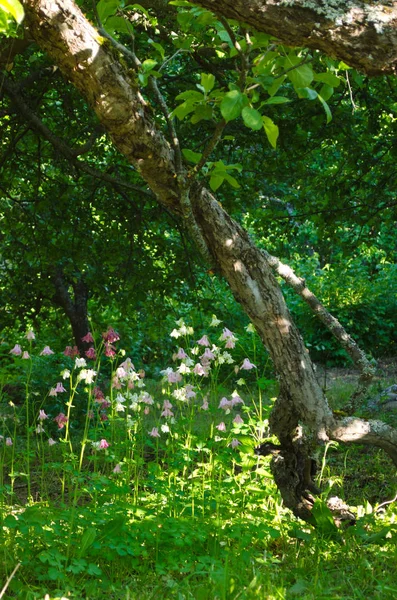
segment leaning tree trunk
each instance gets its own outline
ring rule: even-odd
[[[285,502],[296,514],[306,519],[310,517],[313,487],[308,474],[309,452],[302,431],[310,432],[311,444],[333,439],[348,442],[372,443],[385,449],[397,464],[397,432],[384,424],[351,418],[336,421],[316,378],[309,355],[287,308],[270,263],[249,237],[246,231],[230,218],[211,193],[198,183],[191,184],[188,175],[178,163],[176,143],[172,149],[152,119],[150,107],[141,94],[133,75],[125,69],[72,0],[24,0],[30,32],[38,44],[55,62],[69,81],[80,90],[117,147],[134,166],[156,195],[158,201],[176,214],[184,217],[186,225],[197,243],[215,264],[217,271],[227,280],[234,295],[251,319],[271,356],[280,386],[280,392],[271,419],[271,428],[281,442],[281,450],[273,464],[274,475]]]
[[[79,276],[71,282],[68,281],[61,269],[57,268],[52,278],[55,289],[54,302],[62,308],[70,322],[75,343],[81,355],[84,356],[90,345],[81,339],[89,332],[88,309],[88,287],[82,275]],[[73,297],[70,292],[70,286],[73,290]]]

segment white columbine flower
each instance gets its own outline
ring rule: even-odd
[[[85,367],[87,364],[85,359],[83,358],[76,357],[75,362],[75,366],[76,368]]]
[[[64,369],[60,374],[64,380],[70,378],[70,371],[68,369]]]
[[[214,327],[218,326],[221,322],[213,313],[211,323],[210,322],[210,327]]]

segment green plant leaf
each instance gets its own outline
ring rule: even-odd
[[[270,98],[263,102],[263,105],[268,104],[266,105],[271,105],[282,104],[290,102],[291,101],[287,98],[282,96],[274,96]]]
[[[201,85],[204,89],[206,93],[208,93],[213,89],[215,82],[215,76],[211,74],[203,73],[201,75]]]
[[[24,10],[22,4],[17,0],[0,0],[0,9],[2,9],[6,12],[12,15],[12,16],[19,25],[24,17]]]
[[[269,117],[263,116],[262,118],[263,122],[263,126],[268,139],[272,147],[275,149],[277,144],[277,140],[279,135],[279,129]]]
[[[85,554],[88,549],[93,543],[95,540],[97,536],[97,532],[95,528],[93,527],[88,527],[83,534],[77,554],[78,558],[80,558]]]
[[[327,121],[327,125],[332,119],[332,114],[330,109],[327,103],[322,97],[322,96],[318,94],[318,100],[320,101],[323,106],[324,110],[326,114]]]
[[[197,164],[200,160],[202,156],[202,153],[198,153],[193,151],[189,149],[184,149],[183,148],[182,153],[187,160],[192,163]]]
[[[318,73],[314,74],[314,80],[328,85],[333,88],[335,88],[339,86],[341,81],[341,79],[333,73],[329,72],[324,72],[326,73]]]
[[[257,110],[250,107],[245,107],[242,111],[242,115],[244,123],[247,127],[253,130],[257,131],[261,129],[263,125],[262,116]]]
[[[248,105],[248,98],[238,90],[233,90],[226,93],[221,103],[220,107],[221,113],[224,119],[228,122],[235,119],[239,117],[243,108]]]
[[[119,6],[119,0],[100,0],[96,6],[99,18],[104,24],[108,17],[115,14]]]
[[[202,120],[208,120],[212,119],[213,115],[213,108],[209,105],[201,104],[197,106],[196,107],[193,115],[191,118],[191,124],[195,124]]]
[[[214,175],[210,177],[210,186],[213,192],[214,191],[215,192],[222,184],[224,182],[225,176],[215,175]]]
[[[232,176],[228,174],[225,175],[225,179],[233,188],[237,188],[236,189],[241,187],[237,180]]]
[[[295,88],[304,88],[310,86],[311,82],[313,81],[314,75],[311,65],[307,64],[303,64],[288,72],[287,76],[290,80]],[[295,64],[299,64],[303,60],[295,56],[290,62],[294,65]],[[290,63],[286,62],[286,66]]]

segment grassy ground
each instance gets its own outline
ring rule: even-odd
[[[14,444],[1,443],[0,458],[3,473],[0,483],[0,599],[53,600],[57,598],[100,600],[194,599],[199,600],[245,600],[261,598],[271,600],[394,599],[397,595],[396,562],[397,518],[394,504],[378,505],[393,498],[397,489],[396,470],[381,452],[359,446],[346,448],[330,444],[320,458],[323,496],[316,501],[316,530],[295,519],[284,507],[271,477],[268,457],[257,457],[253,449],[267,433],[267,417],[276,388],[275,382],[262,379],[239,390],[245,402],[227,408],[218,406],[224,393],[231,402],[232,390],[218,384],[198,392],[193,401],[178,400],[173,388],[149,382],[139,390],[139,399],[124,392],[132,409],[113,394],[107,419],[102,421],[103,405],[89,401],[84,422],[76,406],[79,395],[90,394],[72,375],[68,402],[62,400],[67,419],[58,438],[54,421],[37,419],[46,404],[35,404],[33,391],[27,395],[35,406],[32,417],[30,400],[13,406],[3,403],[3,420]],[[337,531],[329,517],[324,500],[331,494],[346,499],[357,518],[357,525]],[[355,373],[329,372],[325,382],[333,408],[342,407],[354,384]],[[160,413],[168,409],[165,400],[172,403],[173,416],[163,417]],[[394,374],[389,372],[374,384],[392,382]],[[52,446],[46,442],[49,434],[58,442]],[[38,434],[38,422],[47,430]],[[153,404],[143,395],[150,392]],[[126,408],[116,410],[117,402]]]

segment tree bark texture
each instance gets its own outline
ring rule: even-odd
[[[370,75],[378,75],[397,72],[397,1],[372,2],[341,0],[328,1],[320,0],[197,0],[197,3],[219,15],[246,23],[256,30],[270,34],[287,46],[307,47],[320,50],[326,54],[342,60],[348,64]]]
[[[101,37],[71,0],[25,0],[24,4],[31,33],[40,47],[47,52],[66,77],[85,97],[120,152],[134,165],[161,203],[174,213],[192,221],[189,230],[198,232],[219,272],[227,280],[234,295],[251,319],[271,356],[280,386],[280,393],[271,417],[271,428],[281,441],[282,451],[273,464],[273,471],[286,505],[305,519],[310,511],[310,483],[307,478],[307,449],[301,426],[312,433],[312,443],[330,438],[353,442],[374,443],[382,447],[397,461],[397,439],[393,431],[382,428],[383,424],[371,423],[360,420],[337,422],[316,379],[310,358],[299,333],[292,320],[271,266],[264,253],[257,248],[243,228],[230,218],[213,195],[197,182],[190,186],[187,173],[176,168],[172,148],[152,119],[152,109],[142,96],[136,83],[134,72],[127,72],[106,40]],[[257,6],[259,11],[261,3],[247,1],[244,6]],[[267,5],[280,7],[282,3],[272,2]],[[189,190],[188,208],[186,204],[186,191]],[[235,1],[234,6],[242,6],[241,2]]]
[[[88,288],[82,276],[78,278],[70,284],[64,275],[61,269],[57,268],[52,279],[55,289],[55,293],[54,300],[64,311],[71,325],[74,339],[81,356],[84,356],[90,345],[81,340],[89,332],[88,309]],[[70,285],[73,289],[73,299],[69,291]]]

